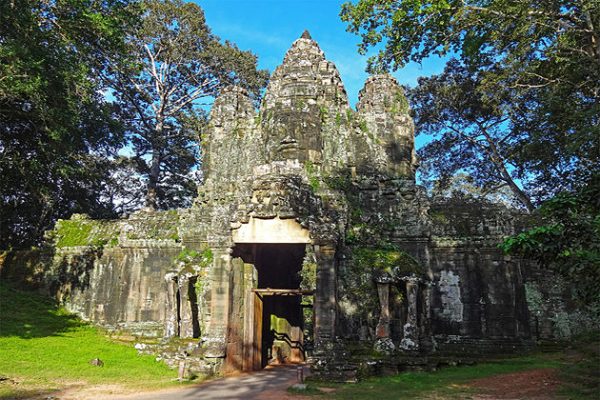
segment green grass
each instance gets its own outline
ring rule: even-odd
[[[445,367],[433,372],[407,372],[392,376],[370,378],[356,384],[340,385],[330,398],[349,400],[370,399],[385,400],[389,399],[432,398],[442,398],[446,399],[462,398],[473,390],[466,385],[470,380],[501,374],[539,368],[556,368],[561,365],[557,360],[544,356],[534,356],[503,360],[470,366]]]
[[[329,399],[359,400],[364,399],[391,400],[416,398],[421,399],[462,399],[469,398],[477,392],[481,392],[481,388],[477,389],[469,386],[470,381],[482,378],[528,370],[552,368],[557,369],[561,385],[556,395],[560,398],[572,400],[596,400],[600,391],[600,335],[596,333],[590,337],[574,339],[570,348],[554,353],[538,353],[517,357],[502,359],[470,366],[445,367],[433,372],[407,372],[392,376],[370,378],[355,384],[335,384],[319,381],[310,381],[308,395],[313,395],[317,398]],[[319,393],[318,388],[335,388],[334,392],[329,394]]]
[[[71,385],[120,385],[131,388],[154,389],[174,384],[177,372],[168,368],[150,356],[139,356],[131,346],[113,342],[100,330],[85,323],[61,309],[48,299],[32,292],[21,292],[0,281],[0,375],[10,379],[0,381],[0,398],[29,397],[58,390]],[[543,368],[558,368],[565,387],[558,393],[569,399],[596,399],[600,384],[600,336],[596,334],[573,342],[572,347],[565,352],[538,354],[500,360],[471,366],[447,367],[434,372],[409,372],[387,377],[370,378],[352,385],[337,385],[324,382],[309,382],[309,390],[297,394],[313,395],[317,398],[329,398],[349,400],[368,399],[382,400],[407,398],[438,399],[464,398],[473,392],[466,384],[472,380],[507,373]],[[320,394],[317,387],[335,387],[336,391],[330,394]],[[90,366],[89,361],[99,357],[104,363],[103,367]]]
[[[586,333],[574,339],[572,347],[566,356],[568,361],[562,367],[559,375],[564,384],[560,393],[571,400],[583,400],[592,399],[597,400],[600,396],[600,331]]]
[[[171,384],[177,373],[150,356],[139,356],[132,346],[113,342],[100,330],[85,323],[56,306],[51,300],[32,292],[22,292],[0,282],[0,375],[10,379],[0,381],[0,398],[13,397],[27,397],[37,393],[48,393],[70,385],[115,384],[130,387],[158,388]],[[104,363],[103,367],[92,366],[88,361],[99,357]]]

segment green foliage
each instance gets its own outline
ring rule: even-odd
[[[309,185],[314,193],[315,192],[316,192],[320,189],[321,185],[321,179],[318,173],[317,167],[310,161],[306,161],[304,164],[308,177],[309,181]]]
[[[84,246],[89,244],[89,239],[92,228],[91,224],[78,221],[73,221],[68,220],[59,222],[56,227],[57,235],[56,247],[61,248],[61,247]]]
[[[487,194],[508,186],[522,205],[532,211],[534,203],[550,198],[562,190],[571,190],[600,169],[600,125],[597,117],[600,113],[600,8],[597,0],[555,0],[542,2],[531,0],[456,1],[452,0],[360,0],[342,5],[341,18],[348,23],[347,30],[362,36],[359,53],[375,47],[380,51],[369,60],[368,69],[374,72],[400,68],[409,62],[419,62],[428,57],[453,55],[458,59],[449,62],[443,74],[419,81],[419,87],[408,94],[416,117],[417,131],[433,136],[435,140],[421,152],[421,159],[430,161],[431,178],[444,180],[454,173],[467,171]]]
[[[90,0],[51,0],[45,1],[13,0],[0,2],[0,147],[2,154],[0,158],[0,247],[23,246],[40,243],[44,232],[59,218],[67,218],[72,212],[85,212],[96,217],[112,216],[112,205],[104,201],[102,195],[110,179],[111,157],[123,142],[120,126],[114,116],[114,107],[106,102],[102,93],[106,89],[98,76],[109,69],[105,56],[126,58],[123,48],[126,33],[135,22],[134,7],[129,8],[129,0],[94,1]]]
[[[183,250],[174,258],[174,262],[180,266],[185,271],[192,271],[197,274],[197,278],[194,284],[196,294],[199,298],[203,297],[206,283],[206,276],[207,274],[206,269],[212,264],[214,257],[212,249],[208,248],[201,251],[192,250],[184,247]]]
[[[212,249],[208,248],[200,252],[195,250],[185,248],[176,256],[175,261],[183,263],[187,265],[195,265],[201,268],[205,268],[211,264],[213,260],[213,254]]]
[[[429,214],[430,219],[431,217],[432,222],[437,223],[442,225],[446,225],[450,223],[449,219],[448,218],[444,213],[440,211],[434,212],[430,211]]]
[[[354,113],[352,109],[347,109],[346,112],[346,121],[347,123],[351,123],[353,121],[354,117]]]
[[[330,188],[335,190],[339,190],[345,193],[346,192],[352,189],[352,183],[349,175],[341,175],[332,175],[324,177],[324,181]]]
[[[30,398],[33,394],[46,393],[62,389],[71,382],[75,382],[79,385],[103,384],[120,385],[127,388],[156,388],[171,385],[177,373],[164,364],[156,361],[153,356],[140,356],[132,346],[112,342],[99,330],[87,324],[60,308],[52,301],[36,293],[19,291],[9,286],[4,282],[0,282],[0,295],[2,310],[0,314],[0,370],[4,376],[19,382],[19,385],[0,385],[0,398]],[[99,358],[104,362],[104,367],[100,368],[89,364],[90,359]]]
[[[323,106],[320,106],[319,109],[319,113],[321,122],[324,123],[327,121],[329,112],[327,108]]]
[[[309,178],[309,184],[313,192],[317,192],[320,188],[321,184],[320,178],[316,176],[313,176]]]
[[[437,190],[446,191],[463,177],[468,177],[463,188],[472,187],[470,193],[479,197],[498,192],[505,188],[512,192],[512,196],[522,208],[532,211],[534,207],[528,193],[517,184],[518,179],[527,185],[535,177],[526,175],[527,161],[519,158],[519,152],[514,150],[521,147],[527,139],[527,134],[520,132],[507,130],[505,110],[513,105],[514,100],[513,95],[496,94],[493,98],[481,88],[483,81],[482,75],[474,73],[456,60],[450,60],[442,74],[428,78],[420,78],[418,87],[408,92],[415,111],[415,122],[420,133],[430,135],[433,139],[418,150],[419,158],[424,161],[423,177],[428,180],[437,180],[435,184]]]
[[[394,97],[394,101],[392,104],[393,109],[392,110],[393,113],[405,114],[408,113],[410,107],[408,101],[408,100],[405,95],[401,92],[397,92]]]
[[[102,247],[106,245],[113,246],[118,244],[118,232],[115,226],[111,226],[109,222],[96,221],[86,218],[73,218],[69,220],[59,220],[51,234],[54,239],[54,243],[57,248],[80,246],[87,246]]]
[[[596,175],[584,186],[576,192],[563,192],[542,204],[539,211],[540,220],[538,225],[527,231],[506,239],[500,246],[506,253],[513,254],[536,260],[542,267],[551,269],[566,278],[573,286],[574,291],[583,304],[600,304],[600,175]]]
[[[341,126],[343,122],[343,118],[341,114],[338,112],[335,117],[336,126],[339,127]]]
[[[218,95],[225,86],[234,84],[245,88],[257,100],[268,76],[267,71],[257,69],[257,60],[254,54],[239,49],[231,42],[222,43],[220,38],[211,33],[202,10],[197,4],[180,0],[143,0],[145,11],[142,16],[140,26],[128,36],[129,50],[133,62],[123,62],[118,59],[112,59],[113,73],[103,77],[109,82],[117,103],[122,111],[121,117],[126,123],[127,132],[135,154],[132,158],[138,173],[147,180],[145,198],[147,207],[164,209],[189,205],[197,190],[193,170],[198,160],[198,146],[200,133],[204,130],[207,116],[203,100],[209,101]]]
[[[301,279],[300,288],[304,290],[316,290],[317,266],[316,262],[307,262],[306,259],[303,263],[302,268],[300,272]]]
[[[368,270],[374,270],[392,275],[404,276],[414,274],[419,276],[422,272],[422,268],[416,260],[408,254],[390,245],[372,248],[366,247],[356,247],[352,249],[352,257],[354,262],[363,269]]]
[[[358,124],[358,126],[361,132],[366,133],[370,132],[369,131],[367,124],[365,120],[360,120]]]
[[[317,172],[315,165],[310,161],[305,161],[304,164],[305,169],[308,175],[311,176],[316,174]]]

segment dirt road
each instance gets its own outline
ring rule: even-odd
[[[304,396],[292,396],[287,394],[287,389],[297,382],[297,365],[283,365],[281,366],[270,366],[261,371],[223,378],[196,385],[135,394],[122,395],[118,394],[118,387],[104,387],[97,387],[94,391],[78,390],[69,390],[60,394],[55,398],[63,400],[81,399],[110,400],[236,400],[256,399],[263,400],[288,399],[301,400]],[[305,374],[309,367],[304,367]]]

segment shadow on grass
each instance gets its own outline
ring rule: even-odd
[[[55,301],[36,292],[18,290],[6,282],[0,282],[0,337],[8,337],[33,338],[59,335],[82,325],[81,321],[75,316],[68,313],[58,307]]]
[[[575,400],[597,400],[600,395],[600,330],[588,332],[573,338],[570,354],[571,362],[566,363],[560,370],[560,377],[563,382],[563,386],[561,392],[567,398]]]

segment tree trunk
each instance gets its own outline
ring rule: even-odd
[[[146,196],[146,207],[154,210],[157,209],[158,203],[158,190],[157,190],[160,172],[160,158],[159,151],[155,150],[152,157],[150,168],[148,184]]]
[[[158,206],[158,184],[160,176],[161,158],[162,149],[160,144],[163,131],[163,122],[159,118],[154,130],[154,140],[150,141],[152,148],[152,156],[148,180],[148,185],[146,195],[146,207],[155,210]]]
[[[535,208],[528,195],[522,190],[519,187],[510,177],[506,171],[505,171],[508,176],[506,180],[511,190],[515,195],[520,202],[524,205],[529,213],[534,212]]]
[[[490,160],[496,167],[502,178],[508,185],[511,190],[516,197],[527,210],[529,213],[533,212],[535,208],[528,194],[523,191],[516,183],[511,176],[506,167],[506,162],[504,158],[501,154],[495,142],[492,138],[480,124],[481,131],[485,137],[490,149],[489,154]]]

